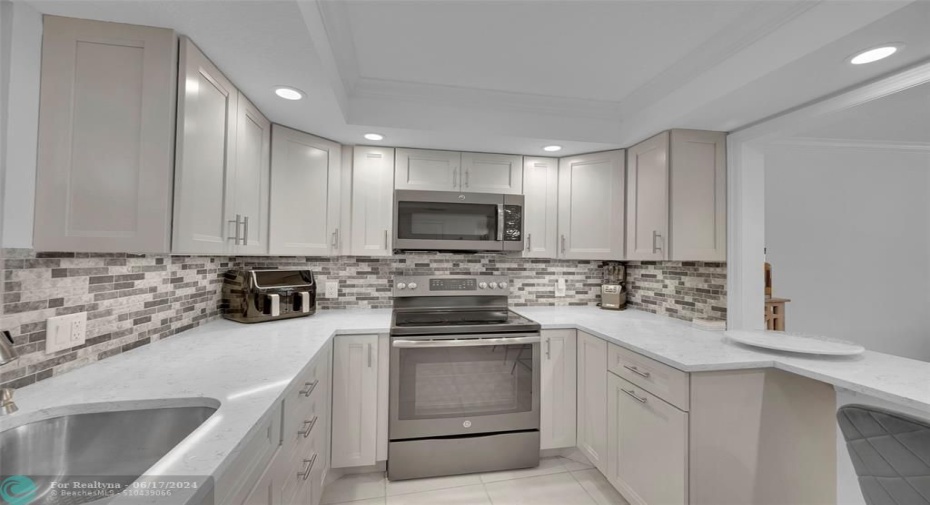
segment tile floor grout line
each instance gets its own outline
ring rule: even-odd
[[[581,487],[590,498],[595,505],[599,505],[597,498],[591,494],[591,493],[577,477],[573,471],[568,471],[571,476]]]

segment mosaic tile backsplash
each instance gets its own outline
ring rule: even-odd
[[[512,284],[511,304],[515,306],[542,305],[596,305],[599,301],[602,261],[530,259],[488,254],[467,255],[440,253],[409,254],[383,258],[367,257],[201,257],[154,255],[59,253],[38,253],[25,249],[3,249],[2,254],[3,295],[0,328],[11,331],[20,358],[0,369],[0,387],[20,387],[170,336],[219,317],[222,305],[221,292],[223,272],[233,267],[301,267],[313,270],[321,287],[317,299],[318,309],[369,308],[391,308],[392,277],[399,275],[473,274],[509,276]],[[660,263],[630,262],[627,273],[630,306],[682,319],[697,317],[725,318],[725,263]],[[85,345],[45,355],[46,319],[53,316],[88,311],[87,340]],[[339,298],[322,298],[322,287],[327,280],[339,280]],[[566,297],[554,296],[557,278],[566,278]]]

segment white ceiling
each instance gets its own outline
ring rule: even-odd
[[[747,2],[686,0],[669,1],[401,0],[266,0],[262,1],[200,0],[26,0],[44,13],[168,27],[188,36],[274,121],[349,144],[364,143],[361,135],[372,130],[384,134],[387,145],[540,154],[542,146],[553,143],[564,145],[563,155],[626,146],[666,128],[687,127],[730,131],[930,56],[930,1],[867,1],[761,0]],[[854,52],[885,42],[905,42],[905,49],[888,60],[855,68],[844,61]],[[297,103],[275,98],[271,88],[282,83],[304,90],[308,96]]]

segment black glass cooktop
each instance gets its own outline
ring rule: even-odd
[[[409,335],[440,334],[474,332],[486,333],[501,332],[539,331],[540,325],[512,311],[505,309],[477,309],[475,310],[433,310],[411,311],[394,311],[391,333],[395,335]]]

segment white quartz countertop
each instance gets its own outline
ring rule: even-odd
[[[390,327],[391,310],[322,311],[311,317],[250,325],[220,320],[20,389],[15,396],[21,412],[0,419],[0,431],[32,421],[71,413],[187,405],[219,405],[218,411],[157,465],[162,475],[195,475],[219,477],[236,456],[246,438],[283,393],[286,387],[335,334],[386,333]],[[782,353],[758,351],[726,340],[723,333],[695,329],[688,323],[634,310],[615,312],[592,307],[520,307],[513,310],[541,323],[544,329],[576,328],[685,371],[693,372],[773,367],[930,413],[930,363],[870,352],[851,358],[803,358]]]

